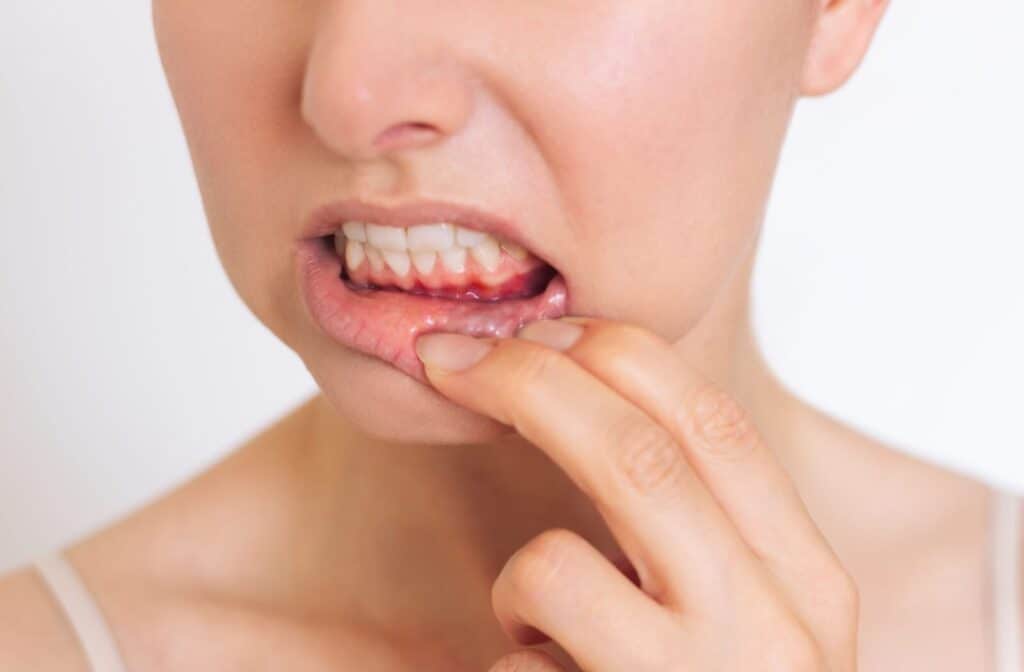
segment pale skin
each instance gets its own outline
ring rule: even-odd
[[[131,670],[699,670],[976,670],[988,664],[984,603],[988,490],[979,483],[906,457],[820,412],[785,389],[762,359],[748,319],[750,276],[778,152],[796,99],[837,89],[855,72],[887,7],[880,0],[644,0],[530,2],[319,0],[309,2],[154,0],[156,34],[221,262],[243,301],[306,364],[322,392],[196,478],[71,546],[69,556],[105,608]],[[303,214],[325,200],[352,196],[388,203],[422,196],[477,204],[519,221],[528,242],[565,275],[576,314],[588,316],[580,339],[565,349],[530,340],[557,327],[531,326],[461,374],[430,367],[430,386],[325,338],[301,311],[291,254]],[[82,653],[36,578],[23,569],[0,581],[0,669],[83,670]]]
[[[495,582],[491,599],[502,627],[521,644],[537,643],[537,630],[559,642],[583,670],[857,670],[857,587],[810,518],[788,476],[758,436],[750,418],[729,394],[685,365],[669,344],[643,329],[597,320],[567,318],[533,323],[520,331],[518,339],[477,341],[461,335],[424,336],[418,347],[432,382],[450,398],[515,428],[520,435],[545,451],[595,504],[637,571],[638,585],[634,585],[587,541],[568,529],[548,530],[512,555]],[[566,668],[540,654],[515,655],[496,663],[495,670],[535,669],[556,672]]]

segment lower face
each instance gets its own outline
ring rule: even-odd
[[[365,434],[385,440],[432,443],[485,442],[509,429],[455,405],[429,388],[411,346],[417,334],[437,330],[506,336],[528,321],[570,313],[636,323],[677,342],[701,322],[756,240],[782,140],[792,111],[811,27],[814,1],[713,0],[566,0],[554,3],[407,3],[397,15],[389,3],[325,0],[295,3],[181,0],[153,0],[154,23],[163,64],[185,132],[215,244],[234,287],[255,315],[300,356],[335,409]],[[391,230],[370,237],[354,223],[373,216],[324,219],[322,229],[310,229],[310,216],[325,203],[341,200],[388,205],[419,201],[457,205],[501,223],[503,235],[486,241],[468,220],[459,246],[458,213],[403,232],[407,239],[453,236],[405,259],[385,254]],[[371,139],[401,121],[426,121],[442,129],[433,140],[382,150]],[[413,83],[431,81],[433,94],[401,97]]]

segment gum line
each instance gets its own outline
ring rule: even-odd
[[[405,292],[356,290],[342,279],[342,262],[334,252],[321,245],[307,244],[299,247],[298,272],[304,300],[312,318],[327,335],[340,343],[389,362],[412,377],[427,383],[422,366],[414,351],[414,340],[421,334],[436,331],[456,332],[472,336],[511,337],[526,323],[541,319],[555,319],[567,314],[567,288],[561,275],[547,276],[549,281],[541,294],[527,298],[498,301],[454,301],[443,297],[417,296]],[[537,271],[533,279],[544,277]]]
[[[514,276],[495,286],[489,286],[474,282],[465,285],[433,287],[425,285],[419,278],[415,279],[414,284],[405,289],[388,286],[379,286],[372,282],[364,284],[353,281],[348,277],[347,269],[343,269],[342,277],[354,291],[400,291],[414,295],[425,296],[464,301],[503,301],[530,297],[540,294],[557,272],[552,267],[544,265]]]
[[[495,300],[527,295],[524,285],[529,284],[534,276],[543,275],[538,269],[551,268],[546,263],[532,255],[519,259],[502,250],[497,266],[492,270],[485,269],[467,250],[464,270],[460,272],[452,271],[437,257],[430,273],[422,273],[413,264],[405,275],[399,275],[391,268],[383,263],[376,269],[367,257],[354,269],[348,267],[343,255],[339,254],[348,279],[354,286],[381,289],[392,287],[412,293],[451,298],[472,298]],[[554,273],[553,269],[543,281],[532,280],[535,286],[533,293],[541,289]]]

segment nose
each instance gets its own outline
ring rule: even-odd
[[[326,4],[325,15],[317,24],[302,83],[301,104],[302,118],[326,146],[348,159],[365,161],[437,143],[458,132],[468,120],[472,101],[471,83],[448,44],[443,26],[433,27],[430,15],[414,8],[433,3],[385,2],[378,0],[338,0]]]

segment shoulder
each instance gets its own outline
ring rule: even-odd
[[[229,591],[246,578],[240,568],[251,566],[253,553],[267,550],[263,544],[254,549],[252,539],[263,539],[266,520],[274,515],[275,498],[267,495],[267,487],[280,481],[266,472],[280,468],[280,463],[260,458],[273,454],[283,442],[301,440],[310,419],[311,404],[306,403],[188,481],[82,539],[64,547],[65,554],[101,610],[132,669],[197,669],[192,663],[170,666],[163,663],[189,658],[230,658],[232,647],[205,636],[219,628],[225,639],[260,628],[239,625],[247,611],[213,604],[207,596]],[[26,566],[0,576],[0,672],[29,670],[88,672],[87,660],[74,632],[34,566]],[[184,647],[182,632],[193,636]],[[253,515],[253,511],[266,511],[266,516]],[[267,486],[254,488],[252,482]]]
[[[87,672],[86,661],[75,636],[59,608],[34,568],[26,567],[0,577],[0,671],[15,670],[46,670],[56,672]]]

